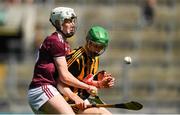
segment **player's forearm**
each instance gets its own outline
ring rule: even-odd
[[[98,91],[97,88],[91,85],[89,85],[80,81],[76,78],[67,70],[68,71],[64,71],[63,74],[60,74],[59,80],[64,83],[70,86],[76,87],[77,88],[84,89],[93,96],[95,96],[96,95]]]
[[[101,83],[102,82],[93,80],[89,83],[86,84],[92,85],[98,88],[101,88]]]
[[[88,89],[89,87],[90,86],[80,81],[76,78],[68,71],[67,71],[65,72],[64,72],[60,78],[61,81],[66,84],[71,86],[83,89]]]
[[[67,90],[63,93],[65,93],[65,97],[66,96],[70,99],[74,101],[78,98],[80,98],[77,94],[73,93],[70,89],[68,90]]]
[[[66,87],[68,86],[60,81],[58,81],[57,88],[64,96],[67,96],[67,88],[68,88],[70,87]]]
[[[93,79],[92,84],[92,85],[98,88],[100,88],[100,82],[98,81],[94,81]]]
[[[80,81],[71,74],[68,70],[67,64],[64,56],[60,57],[54,58],[57,69],[60,77],[59,76],[59,80],[68,85],[79,88],[83,89],[87,89],[85,90],[89,89],[89,85],[86,84]]]
[[[89,85],[96,86],[94,87],[100,88],[100,86],[101,82],[93,79],[95,78],[93,77],[96,77],[92,74],[90,74],[86,76],[83,80],[83,82]]]
[[[71,100],[75,100],[76,97],[77,99],[77,95],[73,93],[69,87],[65,84],[61,82],[59,82],[57,86],[58,90],[65,96],[71,99]]]

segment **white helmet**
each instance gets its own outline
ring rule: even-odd
[[[50,18],[50,20],[53,25],[55,25],[55,21],[57,20],[60,21],[61,26],[66,18],[67,19],[76,18],[76,15],[73,9],[72,8],[64,7],[57,7],[55,8],[51,11]]]

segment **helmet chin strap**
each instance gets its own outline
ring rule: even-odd
[[[56,30],[60,32],[67,38],[72,37],[74,34],[74,32],[71,32],[65,33],[61,30],[63,30],[63,26],[60,26],[60,28],[56,27]]]
[[[65,35],[67,38],[72,37],[74,34],[74,32],[72,32],[69,30]]]
[[[69,38],[73,36],[74,34],[74,32],[69,32],[71,33],[63,34],[68,38]]]

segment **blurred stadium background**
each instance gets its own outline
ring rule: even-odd
[[[145,0],[0,0],[0,113],[32,113],[32,112],[27,102],[26,94],[29,83],[32,77],[34,63],[35,63],[37,49],[42,40],[54,30],[48,20],[51,9],[57,6],[66,6],[74,8],[78,16],[78,27],[76,35],[70,40],[73,48],[83,44],[85,40],[85,35],[90,26],[95,25],[100,25],[108,29],[111,39],[110,44],[106,52],[101,57],[100,69],[104,69],[112,73],[116,80],[114,88],[100,91],[100,95],[105,102],[110,103],[124,102],[132,100],[137,101],[143,104],[144,108],[139,111],[131,111],[120,109],[109,109],[113,114],[122,113],[145,113],[149,114],[156,113],[160,114],[169,113],[180,114],[180,33],[180,14],[178,13],[180,10],[180,0],[151,0],[156,2],[144,15],[144,4]],[[125,65],[123,62],[123,58],[128,55],[132,57],[133,61],[131,65]],[[150,21],[144,18],[146,15],[150,15]]]

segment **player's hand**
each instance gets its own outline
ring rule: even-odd
[[[88,87],[87,91],[91,96],[96,96],[98,92],[98,89],[94,86],[89,85],[89,89]]]
[[[74,106],[78,109],[83,110],[86,108],[87,108],[87,106],[84,100],[82,100],[77,94],[74,99],[75,105],[77,106]]]
[[[107,71],[100,71],[98,74],[98,80],[99,88],[109,88],[114,86],[115,77],[114,79],[114,76],[113,78],[111,74],[106,72]]]
[[[98,81],[99,87],[100,88],[110,88],[114,86],[114,80],[116,79],[110,76],[106,76],[108,77],[104,77],[101,81]]]
[[[104,70],[103,70],[97,73],[98,82],[99,81],[101,81],[107,74],[108,73]]]

